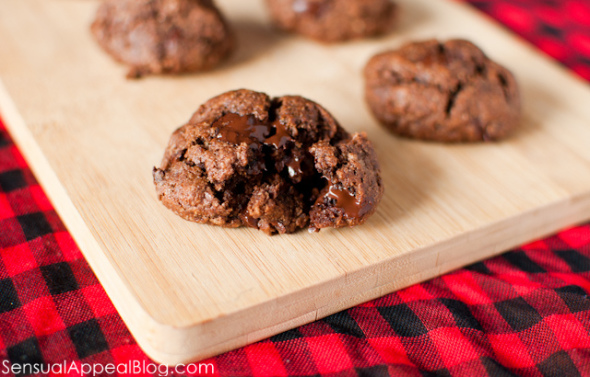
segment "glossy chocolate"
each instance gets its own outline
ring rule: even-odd
[[[270,127],[275,131],[274,135],[267,137],[264,143],[273,145],[277,149],[282,147],[286,145],[289,141],[293,141],[292,137],[288,132],[286,128],[279,120],[275,120]]]
[[[258,223],[259,219],[258,218],[254,218],[244,213],[240,217],[244,225],[254,228],[258,228]]]
[[[242,116],[232,113],[227,113],[212,124],[212,127],[219,128],[217,138],[236,144],[247,143],[245,144],[259,143],[263,141],[266,135],[267,128],[256,123],[259,123],[255,117],[250,115],[246,116]]]
[[[338,185],[331,184],[325,194],[321,195],[315,203],[325,203],[331,201],[335,201],[334,207],[343,209],[347,218],[352,219],[361,217],[371,209],[371,203],[365,203],[364,205],[354,196],[347,190],[342,188]]]
[[[313,156],[307,152],[299,150],[294,152],[293,155],[289,156],[286,160],[285,166],[287,170],[289,176],[293,182],[298,183],[304,179],[313,175],[314,174],[313,165]]]
[[[219,139],[236,144],[246,143],[252,147],[256,147],[260,144],[271,145],[278,149],[286,145],[288,142],[293,141],[286,128],[278,119],[270,124],[258,120],[252,115],[243,116],[233,113],[229,113],[216,120],[211,126],[219,129],[217,137]]]

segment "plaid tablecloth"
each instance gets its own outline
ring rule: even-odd
[[[590,224],[565,230],[549,238],[526,245],[505,254],[397,292],[268,339],[205,361],[182,372],[156,368],[136,344],[14,144],[0,121],[0,376],[18,374],[81,375],[85,367],[113,365],[122,375],[195,374],[225,376],[436,376],[590,376]],[[590,0],[469,0],[473,5],[495,18],[586,79],[590,81]],[[30,369],[32,365],[51,367],[50,373]],[[97,375],[117,375],[99,369]]]

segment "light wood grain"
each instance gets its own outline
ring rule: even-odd
[[[179,77],[152,77],[137,81],[126,81],[124,67],[114,62],[95,45],[87,29],[97,5],[96,1],[22,0],[0,2],[0,112],[35,172],[134,336],[151,358],[170,364],[208,357],[269,336],[492,255],[590,217],[590,88],[475,12],[459,4],[438,0],[399,0],[402,11],[399,30],[385,38],[326,47],[301,38],[274,33],[268,26],[261,0],[219,0],[220,5],[237,28],[241,48],[230,62],[213,72]],[[349,131],[366,131],[375,144],[382,165],[386,191],[378,211],[363,227],[270,237],[251,229],[225,229],[186,222],[165,209],[156,199],[150,168],[159,162],[169,136],[205,100],[224,91],[243,87],[267,92],[272,95],[301,94],[326,106]],[[382,130],[371,117],[363,101],[361,70],[368,58],[379,50],[399,46],[404,40],[429,38],[466,37],[480,45],[490,56],[512,69],[522,86],[525,113],[521,129],[506,142],[482,145],[441,145],[399,139]]]

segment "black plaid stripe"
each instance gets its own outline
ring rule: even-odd
[[[564,301],[567,306],[572,313],[584,312],[585,311],[590,311],[590,300],[585,290],[578,286],[574,285],[569,285],[555,289],[560,298]]]
[[[9,170],[11,171],[1,172],[0,175],[0,189],[6,193],[22,188],[27,186],[27,183],[24,178],[23,174],[21,170]]]
[[[357,322],[353,319],[348,311],[343,311],[325,318],[324,318],[323,322],[327,323],[330,327],[335,333],[350,335],[361,339],[365,337],[365,334],[359,326]]]
[[[377,309],[379,312],[388,323],[396,334],[401,337],[416,337],[421,336],[427,333],[427,330],[419,317],[405,304],[400,304],[400,305],[381,307]]]
[[[551,377],[553,376],[557,377],[561,377],[566,376],[570,377],[582,376],[569,356],[566,351],[560,351],[555,353],[537,366],[539,370],[543,376]],[[590,371],[586,372],[590,373]]]
[[[21,226],[23,232],[27,241],[52,233],[53,231],[52,227],[43,213],[38,212],[19,216],[17,218]]]
[[[3,148],[12,144],[11,140],[8,134],[4,129],[0,129],[0,148]]]
[[[276,335],[270,338],[271,341],[275,343],[288,341],[296,339],[302,338],[303,336],[299,331],[298,329],[292,329]]]
[[[532,273],[542,273],[547,272],[543,268],[531,260],[524,251],[513,251],[513,252],[505,254],[504,257],[509,263],[513,265],[520,270],[525,272]]]
[[[508,368],[492,358],[488,357],[482,357],[481,362],[486,372],[489,376],[508,377],[517,377],[518,375],[513,372]]]
[[[543,319],[536,310],[521,297],[518,298],[502,301],[495,304],[495,306],[498,311],[510,326],[517,332],[528,329]]]
[[[485,262],[478,262],[473,264],[466,267],[464,268],[467,270],[475,272],[486,275],[492,274],[491,273],[485,264]]]
[[[57,295],[78,289],[78,285],[71,268],[69,264],[65,262],[58,263],[40,267],[42,273],[45,279],[46,283],[51,295]]]
[[[389,370],[387,366],[385,365],[376,365],[378,366],[374,366],[365,368],[355,368],[355,372],[358,377],[386,377],[390,376]]]
[[[21,373],[18,373],[17,376],[23,376],[32,374],[35,371],[32,368],[34,364],[40,365],[44,363],[40,348],[36,338],[30,338],[7,349],[8,360],[10,360],[11,364],[20,366]]]
[[[17,308],[21,305],[17,292],[11,279],[7,279],[0,280],[0,313],[11,311]]]
[[[457,327],[462,328],[466,328],[481,331],[483,330],[479,322],[470,311],[469,306],[462,302],[458,300],[450,299],[439,299],[452,314],[455,320]]]
[[[77,352],[78,356],[82,359],[108,349],[108,344],[106,341],[99,324],[96,319],[91,319],[91,320],[77,324],[68,328],[68,332]]]
[[[576,250],[560,250],[555,253],[568,264],[573,272],[579,273],[590,272],[590,257],[582,254]]]

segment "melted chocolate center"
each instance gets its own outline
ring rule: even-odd
[[[242,116],[234,113],[228,113],[223,116],[214,122],[211,126],[219,129],[218,133],[216,137],[219,139],[236,144],[245,143],[254,149],[260,144],[271,145],[278,149],[284,147],[289,141],[294,141],[283,124],[278,119],[271,123],[258,121],[253,115]]]
[[[271,125],[272,128],[268,131],[271,132],[273,128],[275,131],[274,135],[267,137],[264,142],[266,144],[270,144],[274,146],[278,149],[286,145],[289,141],[293,141],[285,126],[276,119]]]
[[[296,178],[301,176],[305,173],[304,172],[301,165],[302,161],[300,157],[298,156],[293,156],[286,165],[287,167],[287,171],[290,177],[292,178]]]
[[[259,219],[250,216],[245,213],[240,216],[240,218],[243,223],[249,227],[256,228],[258,228],[258,223]]]
[[[315,174],[313,167],[314,159],[312,155],[305,151],[298,150],[293,152],[291,156],[286,157],[284,166],[288,175],[292,181],[292,182],[297,183],[301,182]]]
[[[332,201],[335,202],[334,207],[343,209],[347,218],[352,219],[361,217],[370,210],[371,206],[370,203],[363,205],[361,203],[356,197],[350,194],[348,190],[342,188],[336,185],[330,184],[330,185],[327,191],[317,199],[316,203],[324,203]]]
[[[278,120],[262,122],[252,115],[243,116],[229,112],[214,122],[211,126],[218,129],[217,139],[236,144],[246,143],[253,149],[259,148],[263,145],[271,146],[277,149],[285,147],[289,143],[295,141],[288,132],[286,127]],[[315,204],[327,204],[342,209],[346,218],[351,219],[360,218],[371,209],[372,203],[363,204],[353,195],[339,185],[330,183],[328,188],[324,190],[316,200]],[[304,180],[313,174],[313,157],[305,152],[299,152],[285,158],[284,166],[277,169],[286,168],[286,172],[294,183],[310,183]],[[256,228],[259,220],[244,214],[241,219],[245,225]]]

